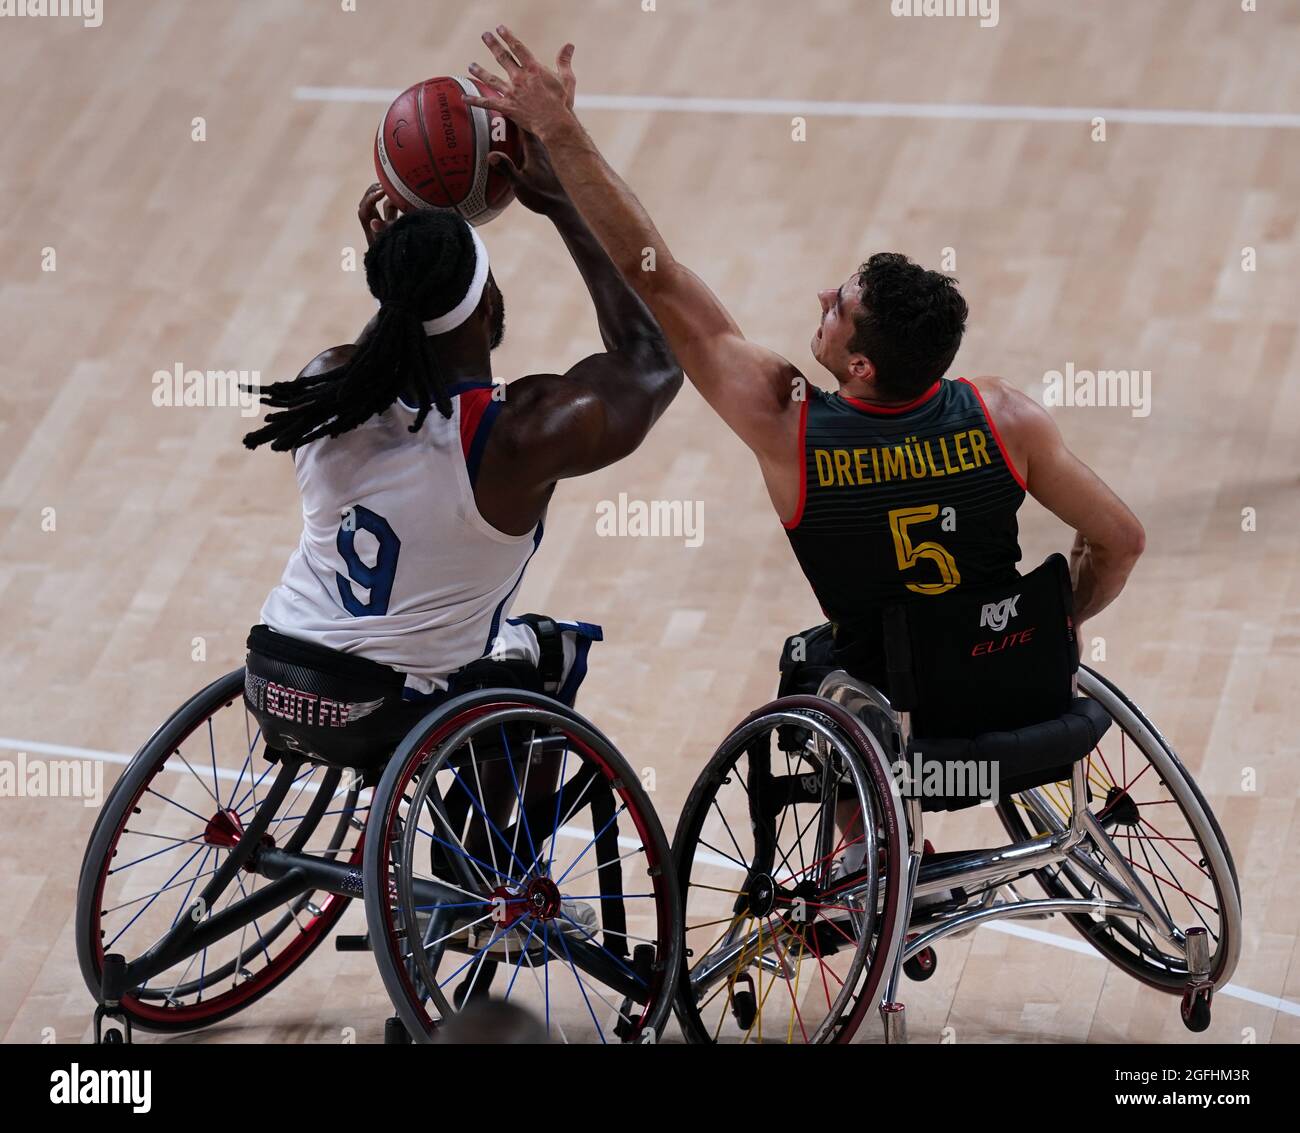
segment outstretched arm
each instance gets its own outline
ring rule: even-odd
[[[543,139],[561,182],[622,276],[648,304],[688,376],[719,415],[759,457],[772,488],[774,466],[797,458],[794,447],[803,379],[785,358],[746,340],[733,318],[698,276],[676,260],[641,203],[605,160],[573,112],[572,45],[561,50],[555,73],[540,65],[522,42],[504,27],[482,37],[505,73],[501,78],[474,64],[470,72],[495,92],[491,97],[466,100],[496,110]]]

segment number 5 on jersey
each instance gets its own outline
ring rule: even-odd
[[[923,583],[907,582],[907,589],[918,594],[937,595],[955,588],[961,581],[958,569],[951,553],[939,543],[929,540],[913,543],[909,530],[912,525],[935,520],[940,512],[937,504],[896,509],[888,512],[888,517],[899,569],[905,571],[917,566],[922,560],[929,559],[937,565],[942,581]]]

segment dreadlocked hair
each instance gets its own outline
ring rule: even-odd
[[[409,431],[418,432],[432,407],[449,419],[453,406],[423,322],[446,314],[463,299],[475,274],[476,252],[467,223],[453,214],[429,209],[404,215],[379,235],[365,256],[366,281],[371,292],[380,303],[377,322],[344,365],[327,373],[274,383],[262,390],[261,402],[277,411],[268,413],[261,428],[244,436],[243,444],[251,450],[268,443],[275,452],[293,450],[321,438],[339,436],[388,409],[406,388],[418,396],[418,413]]]

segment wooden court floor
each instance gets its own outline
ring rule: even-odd
[[[239,447],[249,422],[234,408],[156,407],[152,375],[178,367],[290,375],[322,347],[351,339],[373,310],[360,273],[345,270],[383,94],[482,57],[477,32],[502,19],[542,48],[573,38],[581,94],[664,99],[584,112],[592,132],[646,203],[678,255],[714,285],[748,333],[806,366],[820,288],[840,281],[874,250],[897,250],[958,275],[973,317],[953,374],[996,373],[1037,396],[1052,370],[1149,372],[1146,408],[1063,406],[1053,411],[1070,444],[1131,504],[1146,526],[1149,547],[1125,594],[1090,627],[1101,669],[1149,712],[1196,775],[1230,840],[1245,896],[1245,949],[1204,1041],[1300,1041],[1300,739],[1295,680],[1300,668],[1300,486],[1295,439],[1300,426],[1300,70],[1294,66],[1300,7],[1270,1],[1251,14],[1233,0],[1002,0],[997,27],[966,18],[894,18],[886,1],[662,0],[648,13],[639,0],[361,0],[355,13],[336,0],[107,0],[102,27],[62,18],[0,20],[0,344],[0,761],[93,754],[109,787],[128,756],[188,694],[241,663],[243,639],[299,534],[289,462]],[[517,607],[601,622],[606,632],[580,705],[654,781],[654,800],[670,833],[695,772],[729,727],[772,694],[781,639],[820,620],[748,455],[688,388],[641,450],[617,467],[561,487]],[[1060,926],[1036,923],[1031,932],[985,929],[940,947],[936,978],[907,989],[912,1040],[1190,1042],[1173,1002],[1113,971]],[[78,798],[0,797],[0,1034],[6,1042],[85,1039],[92,1005],[77,971],[71,922],[78,868],[96,811]],[[565,367],[599,345],[583,289],[549,225],[516,206],[484,232],[509,308],[498,376]],[[321,950],[285,986],[225,1026],[177,1041],[377,1041],[389,1006],[369,956]],[[704,539],[600,537],[597,504],[627,498],[699,501]],[[1026,564],[1069,546],[1070,533],[1030,501],[1021,514]],[[941,849],[994,843],[993,816],[980,809],[940,820],[931,836]]]

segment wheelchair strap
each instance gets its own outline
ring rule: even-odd
[[[884,624],[889,692],[892,705],[899,711],[910,711],[915,708],[918,697],[913,668],[912,644],[905,612],[901,605],[896,604],[887,607],[884,613]]]
[[[540,653],[537,669],[546,693],[554,695],[559,689],[564,673],[564,654],[561,628],[555,620],[543,615],[525,614],[511,619],[513,623],[526,624],[532,629],[537,639]]]

